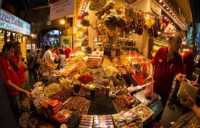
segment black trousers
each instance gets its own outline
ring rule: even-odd
[[[12,111],[9,100],[6,89],[4,85],[0,84],[0,128],[19,128],[19,125],[18,125],[16,120],[12,112]]]

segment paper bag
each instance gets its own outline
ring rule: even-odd
[[[177,94],[177,97],[184,99],[187,99],[188,95],[190,96],[195,100],[196,100],[197,92],[198,92],[198,88],[192,85],[192,84],[189,80],[185,79],[181,82],[181,84]]]

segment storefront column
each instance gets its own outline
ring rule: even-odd
[[[4,43],[8,42],[7,41],[7,31],[4,31]]]

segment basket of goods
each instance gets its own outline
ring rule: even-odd
[[[62,90],[62,86],[56,83],[51,83],[53,84],[49,84],[49,85],[45,87],[44,92],[45,96],[49,97],[50,96]]]
[[[31,102],[30,99],[26,98],[23,98],[25,99],[21,102],[21,106],[22,110],[27,112],[30,111],[31,106]]]
[[[86,114],[88,110],[90,105],[90,101],[83,97],[78,96],[74,96],[76,97],[71,98],[67,103],[63,105],[63,109],[64,108],[71,111],[73,114]]]
[[[30,114],[27,112],[25,112],[21,114],[19,118],[19,125],[23,128],[27,128],[29,124]]]
[[[68,99],[72,96],[72,89],[73,88],[69,87],[67,88],[66,88],[50,96],[49,98],[61,101],[62,102],[66,101]]]
[[[78,79],[81,83],[86,84],[91,83],[89,82],[93,81],[93,77],[92,76],[88,74],[83,74],[85,75],[81,75]]]

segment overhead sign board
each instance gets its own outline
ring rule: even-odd
[[[2,9],[0,9],[0,29],[11,30],[9,31],[17,32],[22,34],[29,35],[30,33],[31,28],[29,23],[28,23],[17,17]]]
[[[50,20],[53,20],[63,17],[70,15],[73,15],[74,11],[74,0],[60,0],[54,3],[50,4]]]

